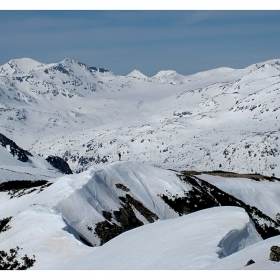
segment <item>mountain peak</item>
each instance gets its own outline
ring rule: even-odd
[[[162,77],[174,75],[178,75],[178,73],[174,70],[162,70],[158,72],[154,77]]]
[[[27,73],[36,70],[45,66],[46,64],[38,62],[38,61],[28,58],[22,58],[18,59],[13,59],[8,62],[1,67],[0,68],[0,73],[2,73],[3,75],[4,72],[10,74],[14,74]]]
[[[134,70],[126,76],[128,77],[132,77],[146,79],[144,78],[148,78],[148,77],[138,70],[134,69],[136,70]]]

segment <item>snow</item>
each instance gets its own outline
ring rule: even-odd
[[[126,76],[129,77],[133,77],[143,79],[147,79],[149,78],[138,70],[134,69],[136,70],[134,70]]]
[[[233,196],[251,206],[254,206],[273,219],[275,219],[277,213],[280,213],[280,204],[279,206],[280,195],[279,182],[276,180],[272,182],[267,180],[262,180],[258,181],[250,179],[242,178],[227,178],[219,176],[213,176],[205,174],[201,174],[203,175],[198,175],[198,177],[216,186],[227,193],[233,195]]]
[[[230,231],[235,230],[240,233],[234,244],[227,244],[222,246],[227,246],[228,254],[240,249],[238,245],[245,247],[261,240],[260,236],[253,229],[248,235],[248,228],[250,226],[250,221],[246,213],[238,208],[230,207],[225,207],[221,208],[214,208],[201,211],[171,220],[161,221],[140,227],[124,233],[98,248],[93,252],[68,264],[61,269],[75,269],[76,266],[82,269],[116,269],[120,270],[133,269],[170,269],[174,270],[179,269],[200,269],[208,265],[219,261],[219,250],[226,249],[217,247],[219,243]],[[241,244],[247,241],[249,242],[245,246]]]
[[[59,63],[44,64],[28,59],[19,59],[11,62],[20,73],[5,73],[8,63],[0,68],[1,114],[1,132],[8,137],[17,141],[20,146],[32,152],[47,155],[51,154],[66,158],[72,170],[80,172],[89,168],[91,164],[105,165],[114,161],[117,155],[117,150],[121,147],[125,159],[173,169],[214,170],[220,169],[242,173],[260,173],[270,176],[274,175],[279,177],[279,141],[278,120],[280,111],[279,98],[279,60],[273,60],[252,65],[244,69],[218,68],[186,76],[179,74],[173,70],[163,70],[150,79],[136,69],[125,77],[109,72],[92,71],[88,66],[67,58]]]
[[[17,246],[23,247],[21,254],[36,255],[36,262],[32,269],[87,270],[183,270],[220,269],[251,269],[244,266],[251,257],[256,262],[253,267],[263,269],[278,269],[280,265],[267,260],[271,245],[277,245],[280,240],[278,236],[263,241],[244,209],[237,207],[216,207],[203,210],[180,217],[165,205],[157,196],[167,190],[178,195],[189,187],[181,182],[174,172],[135,162],[117,162],[101,168],[94,167],[82,173],[64,176],[57,180],[43,191],[39,193],[34,192],[17,198],[10,199],[8,195],[0,192],[0,206],[1,218],[12,216],[11,229],[0,234],[0,247],[4,250]],[[78,233],[83,235],[93,243],[95,237],[86,234],[88,230],[82,230],[94,220],[98,221],[104,219],[100,213],[104,209],[116,209],[120,207],[117,197],[122,191],[113,187],[115,183],[121,183],[130,189],[129,193],[155,212],[159,216],[159,220],[125,232],[99,247],[89,247],[78,241]]]
[[[22,247],[22,254],[36,255],[35,269],[147,269],[198,270],[207,269],[263,269],[278,270],[280,265],[268,260],[270,246],[279,244],[280,240],[278,236],[263,241],[258,235],[249,217],[242,209],[234,207],[221,207],[208,209],[180,217],[159,196],[168,193],[181,197],[192,187],[181,181],[173,170],[221,170],[242,173],[257,173],[280,178],[279,135],[278,123],[280,110],[279,98],[280,86],[279,60],[272,60],[251,65],[244,69],[218,68],[186,76],[179,74],[173,70],[164,70],[149,78],[136,69],[126,76],[117,75],[109,71],[103,73],[68,58],[58,63],[44,64],[28,58],[12,60],[0,67],[0,132],[34,155],[25,163],[19,161],[9,153],[9,147],[5,148],[0,145],[0,183],[12,180],[47,180],[54,183],[43,190],[12,198],[5,192],[0,192],[0,219],[11,216],[11,229],[0,234],[0,249],[7,250],[18,245]],[[203,174],[198,177],[211,183],[274,219],[280,211],[278,204],[280,195],[277,181],[254,181],[244,178],[228,178]],[[104,220],[102,211],[117,211],[123,206],[119,198],[130,195],[160,218],[152,224],[133,206],[136,217],[145,225],[122,234],[99,247],[100,239],[86,228]],[[49,155],[57,155],[64,158],[73,170],[79,174],[63,176],[44,160]],[[88,247],[79,240],[79,234],[98,247]],[[118,183],[130,188],[128,193],[115,187]],[[255,260],[255,264],[244,267],[249,259]],[[118,151],[122,152],[122,161],[118,162]]]
[[[28,162],[23,162],[17,159],[17,156],[14,158],[10,152],[8,145],[6,148],[0,145],[0,183],[7,181],[16,180],[51,180],[62,176],[62,174],[56,169],[51,166],[46,160],[39,156],[35,154],[31,157],[30,155]]]
[[[280,264],[276,262],[269,260],[270,248],[275,245],[279,246],[280,242],[280,237],[276,236],[252,245],[243,249],[243,250],[237,252],[217,262],[203,268],[207,270],[216,270],[220,269],[229,270],[236,270],[240,269],[245,270],[280,270]],[[245,267],[245,265],[251,258],[255,263]]]

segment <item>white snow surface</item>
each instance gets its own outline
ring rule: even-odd
[[[174,70],[164,70],[152,77],[147,77],[138,71],[134,71],[126,76],[117,75],[109,71],[94,70],[86,65],[67,58],[59,63],[44,64],[25,58],[12,60],[0,67],[0,111],[1,117],[0,132],[16,142],[22,147],[35,153],[47,155],[52,154],[66,159],[72,170],[78,172],[86,170],[93,164],[104,166],[117,160],[117,151],[121,151],[123,159],[132,161],[143,162],[165,168],[203,170],[221,170],[242,173],[258,173],[270,176],[280,177],[279,147],[280,143],[278,122],[280,115],[279,95],[280,91],[280,61],[276,59],[254,64],[244,69],[218,68],[186,76],[179,74]]]
[[[157,195],[167,192],[179,194],[189,189],[188,185],[180,181],[175,172],[158,168],[145,164],[133,162],[117,162],[103,167],[93,167],[83,173],[64,176],[56,181],[40,193],[35,192],[16,198],[11,199],[7,193],[0,192],[0,219],[11,216],[10,229],[0,234],[0,250],[8,250],[17,246],[22,248],[20,252],[22,256],[26,253],[30,258],[35,254],[36,262],[31,269],[88,270],[105,270],[116,269],[129,270],[133,269],[144,270],[156,270],[229,269],[253,269],[253,266],[244,267],[248,260],[253,258],[255,262],[254,269],[279,269],[279,264],[269,261],[269,250],[272,245],[279,245],[279,236],[265,240],[260,237],[248,215],[242,208],[234,207],[218,207],[207,209],[180,217],[164,203]],[[118,196],[125,195],[123,191],[114,187],[115,183],[120,183],[130,188],[129,193],[159,216],[159,220],[151,224],[146,223],[142,226],[126,232],[118,236],[101,246],[89,247],[80,242],[75,236],[78,232],[92,242],[96,241],[94,235],[85,228],[94,221],[103,220],[101,213],[104,209],[116,209],[120,207]]]
[[[273,181],[263,180],[257,181],[252,179],[242,178],[227,178],[219,176],[213,176],[206,174],[196,176],[214,185],[225,192],[231,195],[249,205],[256,207],[271,218],[275,220],[277,213],[280,213],[280,194],[279,181],[275,180]]]
[[[78,259],[73,260],[61,268],[66,269],[75,269],[76,266],[82,269],[120,269],[124,270],[129,269],[173,269],[200,269],[206,266],[220,261],[219,254],[226,252],[224,257],[262,240],[252,225],[247,215],[242,209],[234,207],[220,207],[200,211],[185,216],[170,220],[157,222],[134,229],[126,232],[113,239],[104,245]]]
[[[30,156],[28,162],[23,162],[12,156],[8,149],[0,145],[0,183],[8,181],[19,180],[51,180],[62,176],[62,174],[43,158],[33,153],[33,157]]]

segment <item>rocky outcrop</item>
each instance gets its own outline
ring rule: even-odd
[[[135,208],[149,223],[153,223],[154,221],[158,220],[158,216],[145,207],[142,203],[138,201],[128,194],[125,196],[119,198],[122,202],[122,207],[117,211],[113,211],[112,213],[105,211],[101,212],[106,220],[101,222],[97,222],[95,229],[95,233],[100,239],[100,246],[107,242],[111,239],[126,231],[143,225],[143,222],[138,219],[134,212]],[[121,184],[117,184],[119,187],[120,185],[127,190],[128,188]],[[113,222],[114,219],[117,222]]]
[[[272,246],[271,249],[270,256],[270,260],[273,261],[279,262],[280,260],[280,247],[278,246]]]
[[[46,159],[53,167],[57,169],[61,172],[65,174],[73,174],[73,173],[69,166],[67,162],[61,158],[57,156],[51,156],[53,155],[49,156]]]
[[[17,145],[17,144],[2,134],[0,132],[0,143],[3,147],[7,148],[14,157],[18,156],[17,157],[17,159],[23,162],[27,162],[29,160],[29,156],[32,157],[34,156],[29,152],[25,150],[24,150],[18,146]]]
[[[245,266],[248,266],[255,263],[255,261],[251,259],[250,259]]]

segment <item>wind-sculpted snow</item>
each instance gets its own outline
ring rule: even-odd
[[[101,68],[88,66],[70,59],[65,59],[59,63],[45,64],[28,59],[16,59],[0,67],[0,98],[1,132],[8,137],[16,140],[19,145],[35,153],[59,156],[66,160],[73,171],[80,172],[87,169],[93,164],[104,166],[117,160],[117,152],[121,151],[124,160],[139,161],[166,168],[202,170],[221,170],[242,173],[258,173],[270,176],[280,177],[279,160],[279,134],[278,121],[280,112],[279,108],[280,78],[279,60],[272,60],[252,65],[244,69],[219,68],[187,76],[181,75],[172,70],[163,70],[152,77],[148,77],[136,70],[125,76],[120,76]]]
[[[273,235],[279,235],[279,224],[252,205],[247,204],[208,182],[213,177],[201,179],[196,175],[186,172],[179,172],[157,168],[147,164],[119,161],[103,167],[93,167],[79,174],[67,175],[51,183],[33,181],[21,195],[7,193],[14,187],[12,182],[4,184],[0,196],[0,220],[8,221],[8,230],[0,233],[0,249],[6,251],[19,245],[23,255],[36,256],[35,269],[200,269],[223,260],[255,244],[262,243],[262,238],[270,239]],[[279,188],[279,181],[270,180],[265,185],[275,189]],[[251,180],[246,183],[252,187],[260,181]],[[17,182],[16,188],[24,187]],[[268,205],[271,199],[265,201]]]
[[[90,179],[81,188],[76,190],[56,205],[55,210],[62,215],[68,225],[76,231],[82,238],[87,240],[92,246],[101,245],[123,232],[136,227],[161,219],[166,219],[173,218],[178,216],[158,195],[168,190],[178,195],[183,194],[183,190],[188,190],[188,186],[184,184],[177,178],[173,172],[166,171],[151,167],[131,162],[126,163],[116,163],[99,170],[92,169],[90,172]]]
[[[68,263],[59,268],[65,269],[104,269],[124,270],[131,269],[159,270],[180,269],[201,269],[207,265],[214,264],[220,260],[219,255],[221,242],[230,232],[235,231],[239,233],[235,240],[236,244],[240,244],[239,250],[262,240],[252,226],[248,217],[242,209],[233,207],[219,207],[201,211],[182,217],[164,221],[156,222],[124,233],[92,252],[88,252],[84,255]],[[54,264],[55,269],[60,267]]]

